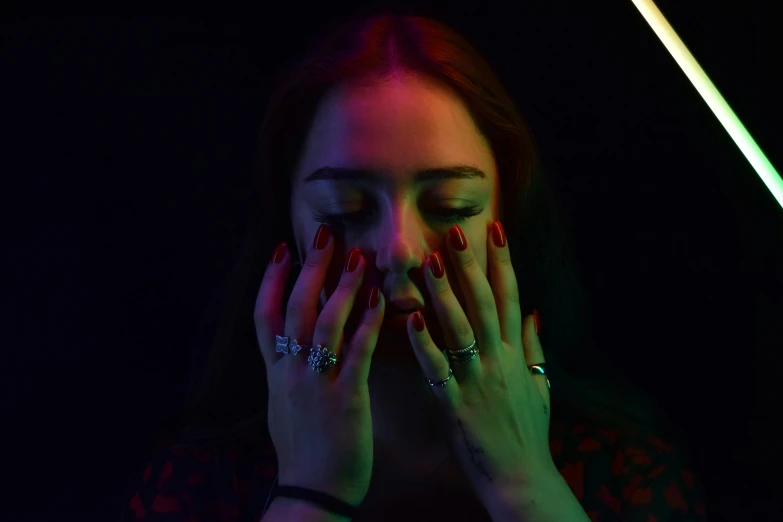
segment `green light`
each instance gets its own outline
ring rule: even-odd
[[[777,172],[713,84],[652,0],[632,0],[643,16],[729,134],[765,184],[783,208],[783,181]]]

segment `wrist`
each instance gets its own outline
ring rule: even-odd
[[[543,522],[568,520],[582,522],[590,521],[568,484],[553,464],[551,469],[537,473],[535,481],[507,480],[497,484],[482,495],[485,507],[490,515],[493,522]]]
[[[301,522],[350,522],[352,518],[331,512],[317,505],[305,500],[286,497],[275,497],[271,502],[264,519],[268,517],[272,520],[295,520]]]

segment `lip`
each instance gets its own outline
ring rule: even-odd
[[[386,319],[387,318],[394,319],[399,318],[403,318],[407,319],[407,318],[412,312],[389,312],[385,314]]]
[[[383,324],[388,327],[402,328],[406,328],[408,318],[410,314],[409,312],[387,312],[384,316]]]

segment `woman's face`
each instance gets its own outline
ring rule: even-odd
[[[355,247],[360,249],[367,263],[363,283],[346,326],[344,342],[349,342],[365,306],[370,287],[378,285],[386,299],[385,317],[374,358],[374,362],[414,361],[405,323],[409,313],[421,308],[429,329],[440,349],[459,349],[444,345],[423,277],[422,266],[427,256],[439,250],[454,291],[464,308],[463,294],[454,275],[446,243],[449,228],[459,223],[485,274],[487,265],[486,244],[489,224],[499,218],[499,180],[492,151],[457,95],[443,85],[419,76],[407,76],[369,86],[341,85],[326,94],[318,108],[292,180],[292,223],[299,259],[304,260],[320,223],[314,215],[354,214],[331,225],[336,247],[324,287],[319,294],[322,307],[333,293],[342,274],[347,253]],[[448,176],[454,166],[468,166],[484,176]],[[459,220],[454,214],[455,209],[472,210],[476,215]],[[425,169],[442,169],[443,176],[420,176]],[[334,172],[343,172],[339,179],[328,179]]]

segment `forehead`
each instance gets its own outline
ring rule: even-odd
[[[423,169],[459,164],[477,166],[492,178],[496,176],[494,159],[489,145],[476,126],[467,109],[458,96],[446,86],[418,76],[408,76],[372,85],[343,84],[334,88],[325,95],[315,114],[297,171],[297,180],[301,180],[314,170],[323,166],[367,168],[405,177]]]

